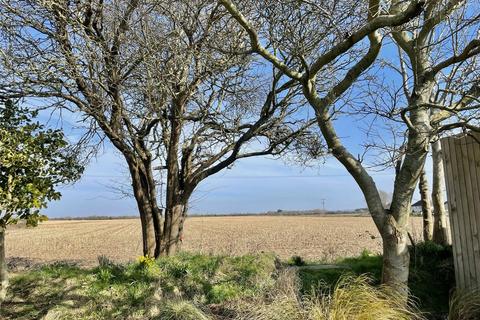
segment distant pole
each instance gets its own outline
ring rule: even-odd
[[[325,203],[326,199],[323,198],[319,200],[323,201],[322,202],[323,211],[325,211]]]

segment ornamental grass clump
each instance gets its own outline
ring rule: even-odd
[[[248,303],[242,302],[238,303],[236,308],[237,312],[236,320],[360,320],[417,320],[424,319],[413,303],[405,303],[404,296],[397,291],[383,286],[375,286],[371,284],[371,279],[364,275],[358,276],[345,275],[341,277],[335,287],[331,290],[318,290],[314,293],[301,296],[299,292],[300,287],[296,274],[290,272],[279,277],[281,284],[276,287],[277,291],[273,291],[272,295],[264,297]]]

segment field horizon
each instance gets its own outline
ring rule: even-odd
[[[275,211],[255,212],[243,212],[221,213],[189,213],[186,218],[195,217],[219,217],[242,216],[327,216],[331,215],[338,216],[370,216],[368,211],[365,207],[352,210],[327,210],[319,209],[297,210],[285,210],[279,209]],[[133,214],[129,215],[96,215],[74,216],[65,215],[63,216],[47,216],[49,220],[102,220],[125,219],[137,219],[139,218],[138,214]]]

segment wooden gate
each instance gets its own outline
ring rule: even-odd
[[[456,282],[458,289],[469,289],[480,288],[480,241],[479,237],[480,221],[480,134],[470,133],[443,138],[441,142],[442,144],[450,222],[451,223]]]

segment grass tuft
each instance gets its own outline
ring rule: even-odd
[[[182,300],[172,300],[166,302],[161,307],[159,315],[154,319],[165,320],[211,320],[212,318],[208,316],[201,310],[190,302]]]
[[[419,320],[423,318],[413,304],[405,305],[403,296],[385,287],[371,285],[371,279],[364,275],[358,276],[342,275],[332,291],[320,291],[314,294],[301,297],[299,293],[299,285],[294,291],[295,285],[287,286],[288,290],[274,290],[274,296],[266,297],[262,300],[258,299],[249,303],[238,303],[237,308],[237,315],[236,320],[363,320]],[[295,284],[297,280],[291,279],[289,284]],[[291,273],[288,277],[294,277]]]
[[[415,306],[411,303],[405,305],[404,297],[396,290],[392,290],[387,287],[381,286],[373,286],[370,278],[364,275],[358,276],[347,275],[341,277],[333,290],[330,294],[323,294],[318,297],[313,297],[310,301],[310,307],[314,320],[344,320],[351,319],[374,320],[403,320],[422,319]]]
[[[450,310],[448,320],[476,320],[480,319],[480,290],[474,290],[467,292],[456,292],[452,297],[450,301]]]

